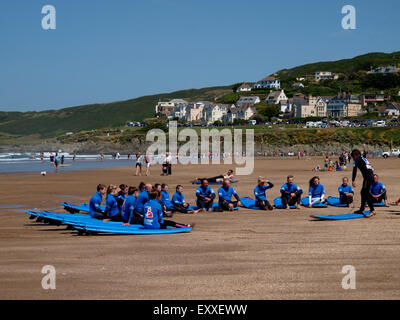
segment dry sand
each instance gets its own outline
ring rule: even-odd
[[[22,212],[0,209],[0,299],[274,299],[400,299],[400,270],[400,207],[378,208],[375,218],[333,222],[315,221],[308,217],[310,213],[333,214],[347,213],[350,209],[329,209],[277,210],[266,212],[241,209],[236,213],[212,213],[192,215],[176,214],[173,219],[184,223],[197,222],[196,229],[188,234],[140,236],[81,236],[64,228],[35,223]],[[160,167],[154,168],[152,177],[134,177],[132,167],[53,174],[43,177],[37,174],[0,175],[0,205],[21,205],[25,208],[62,209],[59,205],[60,201],[87,202],[94,191],[97,183],[123,183],[137,185],[142,180],[150,183],[165,182],[169,184],[171,193],[177,183],[184,184],[186,200],[193,201],[195,187],[188,182],[195,176],[215,176],[232,166],[225,165],[198,166],[174,166],[173,176],[160,178]],[[236,187],[241,196],[251,195],[258,175],[267,176],[276,186],[267,194],[271,200],[279,194],[279,188],[289,173],[295,175],[297,184],[308,190],[307,182],[312,175],[311,169],[323,159],[294,160],[257,160],[254,174],[242,177]],[[400,196],[400,159],[371,159],[376,171],[388,188],[389,202]],[[337,195],[337,188],[343,176],[351,176],[351,170],[339,173],[325,172],[319,173],[328,195]],[[57,273],[57,290],[43,290],[41,286],[41,268],[45,265],[54,265]],[[341,272],[343,265],[353,265],[356,269],[356,290],[343,290],[341,284],[343,276]],[[359,187],[356,191],[356,205],[360,202]],[[356,181],[361,185],[361,175]]]

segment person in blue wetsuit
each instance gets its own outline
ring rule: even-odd
[[[120,191],[119,187],[118,187],[114,185],[110,185],[107,189],[106,206],[105,212],[108,218],[103,221],[123,221],[121,212],[119,209],[117,201],[118,192]]]
[[[309,200],[309,207],[311,208],[313,204],[320,203],[324,203],[325,199],[325,193],[324,186],[320,183],[320,179],[318,176],[314,176],[314,177],[310,179],[309,184],[309,196],[308,194]]]
[[[374,203],[379,203],[383,201],[384,201],[386,207],[388,207],[387,200],[387,196],[386,187],[380,181],[379,183],[379,178],[377,174],[374,174],[374,182],[371,184],[370,189],[370,194]]]
[[[151,191],[149,194],[149,201],[144,205],[143,216],[143,224],[145,229],[164,229],[168,227],[194,227],[194,224],[184,225],[186,224],[179,224],[173,221],[169,220],[163,220],[163,213],[162,208],[160,203],[161,199],[161,193],[156,191]]]
[[[370,187],[374,180],[374,170],[370,163],[366,158],[362,156],[360,150],[355,149],[351,152],[351,156],[354,161],[354,165],[352,177],[352,184],[353,188],[356,188],[355,180],[357,175],[357,172],[359,169],[363,177],[363,182],[361,190],[361,205],[359,210],[355,211],[355,213],[364,214],[366,203],[367,203],[370,209],[370,213],[364,217],[370,218],[376,214],[372,199],[370,195]]]
[[[97,191],[92,197],[90,200],[89,207],[90,216],[93,218],[98,219],[102,219],[106,218],[104,213],[104,209],[102,208],[101,207],[102,200],[104,195],[106,194],[106,190],[107,190],[106,186],[100,183],[97,187]]]
[[[264,210],[273,210],[272,206],[267,199],[266,194],[266,190],[273,188],[273,184],[262,177],[258,177],[258,184],[254,189],[255,201],[255,205],[260,208]]]
[[[218,190],[219,202],[218,200],[219,207],[219,211],[232,211],[239,206],[241,206],[240,198],[236,191],[232,186],[231,188],[231,182],[228,178],[223,180],[223,185]],[[235,201],[231,200],[233,196],[237,200]]]
[[[301,188],[294,184],[294,176],[290,174],[287,178],[287,182],[282,186],[280,190],[282,203],[283,207],[287,209],[297,204],[297,209],[300,209],[300,206],[301,196],[303,192]]]
[[[199,212],[199,210],[193,210],[189,208],[189,204],[185,202],[183,194],[183,186],[181,185],[177,185],[176,190],[176,191],[172,197],[172,203],[175,211],[183,213],[190,213],[190,214]]]
[[[135,210],[137,202],[138,193],[138,189],[135,187],[130,186],[128,190],[128,194],[125,200],[122,208],[123,208],[122,214],[123,220],[127,225],[132,224],[143,224],[143,218],[137,214],[136,214]]]
[[[214,191],[212,189],[208,184],[208,180],[204,178],[201,182],[201,186],[199,186],[196,190],[196,203],[200,210],[203,211],[205,210],[208,211],[212,208],[213,202],[216,196]]]
[[[152,185],[150,184],[146,184],[143,190],[139,191],[139,196],[138,194],[137,202],[135,210],[136,213],[141,216],[143,215],[143,209],[144,205],[149,199],[149,192],[153,191],[152,190]]]
[[[346,177],[344,177],[342,181],[342,185],[341,185],[338,187],[340,203],[342,204],[346,204],[349,208],[349,206],[353,207],[354,191],[352,187],[348,183],[348,178]]]
[[[116,198],[120,212],[123,212],[123,208],[122,207],[126,198],[128,191],[128,186],[126,184],[122,184],[118,187],[120,188],[120,192],[118,194]]]

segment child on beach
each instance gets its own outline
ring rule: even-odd
[[[120,191],[119,187],[118,187],[114,185],[110,185],[107,189],[106,205],[106,209],[105,212],[108,218],[103,221],[122,221],[122,216],[118,206],[117,200],[118,192]]]
[[[144,205],[149,199],[149,194],[152,190],[152,186],[151,184],[147,184],[143,186],[141,182],[141,184],[139,189],[139,193],[135,210],[137,214],[142,216],[143,214],[143,209]]]
[[[149,192],[149,200],[144,206],[144,219],[143,224],[145,229],[165,229],[168,227],[177,227],[175,228],[184,227],[194,227],[194,224],[184,225],[186,224],[179,224],[173,221],[167,220],[163,220],[163,212],[160,204],[161,198],[161,193],[156,191]]]
[[[354,207],[353,202],[354,195],[354,191],[352,187],[348,184],[348,178],[346,177],[344,177],[342,181],[342,185],[340,185],[338,189],[339,193],[339,197],[341,205],[342,204],[347,204],[348,208],[349,206]]]
[[[273,210],[272,206],[269,202],[266,197],[266,190],[273,188],[273,184],[269,181],[263,178],[264,177],[259,177],[258,180],[258,184],[254,189],[254,193],[256,202],[255,205],[264,210]]]
[[[100,219],[101,220],[105,218],[105,215],[101,207],[102,199],[106,192],[106,186],[100,183],[97,187],[97,191],[92,197],[90,200],[89,207],[89,212],[91,217],[96,219]]]
[[[143,224],[143,218],[135,213],[135,210],[137,201],[138,193],[138,189],[135,187],[130,186],[128,190],[128,194],[124,202],[123,207],[123,220],[128,223],[126,223],[127,225],[132,224]]]

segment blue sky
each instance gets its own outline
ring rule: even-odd
[[[98,0],[94,1],[62,0],[1,0],[0,8],[0,111],[16,111],[53,109],[91,103],[116,101],[151,94],[218,85],[226,85],[242,81],[256,81],[277,70],[311,62],[348,58],[370,52],[391,52],[400,50],[400,18],[400,1],[396,0],[331,0],[327,1],[315,0],[300,1],[286,0],[273,1],[203,0]],[[56,7],[57,30],[44,31],[41,26],[42,7],[48,3]],[[342,7],[348,4],[355,6],[357,13],[357,30],[345,30],[341,29]]]

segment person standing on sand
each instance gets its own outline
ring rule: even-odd
[[[162,165],[162,175],[171,175],[172,171],[172,159],[171,155],[167,152],[166,152],[163,164]]]
[[[74,152],[73,155],[73,159],[72,159],[74,163],[76,160],[76,152]]]
[[[60,162],[60,157],[56,151],[56,153],[54,157],[54,164],[56,168],[56,171],[58,171],[58,167]]]
[[[40,156],[41,163],[44,163],[44,153],[42,152],[41,151]]]
[[[140,152],[138,153],[136,153],[136,164],[135,162],[136,172],[135,174],[136,176],[140,175],[141,177],[142,173],[142,156]]]
[[[361,190],[361,204],[360,209],[354,212],[360,214],[364,214],[365,206],[367,202],[370,209],[370,213],[366,217],[368,218],[376,215],[373,203],[369,193],[371,185],[374,181],[374,172],[372,167],[369,161],[364,157],[362,157],[361,153],[358,149],[354,149],[351,153],[351,157],[352,157],[354,161],[354,165],[352,177],[352,184],[353,188],[356,188],[355,180],[357,175],[358,168],[363,176],[363,182]]]
[[[151,158],[152,158],[151,155],[146,153],[145,157],[144,155],[144,159],[146,170],[146,176],[149,176],[150,174]]]

